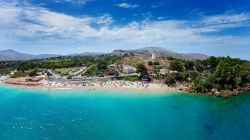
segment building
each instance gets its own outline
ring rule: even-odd
[[[151,59],[154,60],[156,59],[156,54],[154,53],[152,53]]]
[[[108,68],[108,69],[112,71],[117,71],[117,65],[116,64],[112,64],[106,67]]]
[[[166,69],[160,69],[160,70],[159,74],[162,75],[166,75],[169,71]]]
[[[137,69],[135,67],[128,65],[123,65],[122,72],[126,74],[129,74],[136,73]]]

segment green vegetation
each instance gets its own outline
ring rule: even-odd
[[[120,80],[122,80],[134,82],[139,80],[139,77],[137,76],[124,76],[126,77],[121,77]]]
[[[73,72],[78,70],[79,69],[81,68],[77,67],[73,67],[71,68],[60,68],[53,70],[57,73],[64,74],[65,75],[69,75],[69,72]]]
[[[20,72],[22,71],[18,72],[15,72],[14,75],[10,76],[13,78],[17,78],[24,77],[28,76],[28,73],[24,72]]]
[[[180,60],[173,60],[170,65],[170,69],[174,71],[179,71],[180,72],[184,71],[184,61]]]
[[[53,75],[48,71],[45,72],[49,78],[51,76]]]
[[[250,83],[250,62],[248,61],[233,58],[227,57],[217,57],[219,58],[213,57],[211,57],[206,60],[201,61],[201,60],[194,61],[180,60],[175,60],[171,61],[170,68],[171,70],[179,72],[173,76],[172,77],[175,81],[184,82],[188,82],[192,84],[192,91],[202,93],[210,92],[212,91],[233,90],[238,88],[243,87]]]
[[[149,75],[147,71],[147,69],[145,65],[143,64],[139,64],[138,66],[137,64],[136,70],[137,68],[137,73],[139,73],[141,78]]]
[[[156,61],[156,62],[149,61],[148,64],[148,65],[153,66],[159,65],[160,63]]]
[[[168,75],[165,79],[165,84],[169,86],[171,86],[176,83],[173,77],[169,76]]]
[[[85,66],[88,67],[94,64],[96,64],[100,62],[104,62],[104,64],[108,65],[116,62],[121,60],[122,58],[123,57],[113,56],[101,56],[97,57],[87,56],[82,57],[78,56],[79,57],[61,57],[46,59],[38,60],[18,61],[6,61],[0,62],[0,69],[11,68],[16,69],[19,71],[24,71],[37,68],[44,69],[53,69],[68,68]],[[102,65],[103,65],[103,64],[99,63]]]
[[[84,75],[89,76],[96,76],[101,75],[105,73],[105,69],[98,69],[98,66],[97,65],[93,65],[89,67],[87,71],[86,71]]]
[[[249,79],[250,73],[250,63],[248,62],[243,61],[239,59],[232,59],[228,57],[223,59],[222,59],[217,66],[213,76],[214,76],[214,81],[212,81],[218,85],[219,85],[218,89],[231,89],[236,88],[240,86],[242,86],[250,82],[250,77]]]
[[[0,75],[7,75],[11,73],[12,69],[10,68],[6,68],[4,69],[0,69]]]
[[[70,69],[74,67],[80,67],[84,66],[89,67],[93,65],[97,64],[98,68],[102,69],[106,69],[107,66],[114,63],[119,63],[117,62],[121,61],[122,57],[116,56],[97,56],[99,57],[86,56],[82,57],[79,56],[75,57],[61,57],[46,59],[38,60],[18,61],[6,61],[0,62],[0,70],[3,69],[13,69],[19,71],[26,72],[24,71],[32,70],[37,68],[42,69],[50,69],[59,71],[62,73],[66,72],[65,71],[65,69],[69,68]]]
[[[30,77],[37,76],[38,71],[37,67],[36,69],[32,70],[29,74]]]
[[[140,73],[142,75],[148,75],[146,66],[144,64],[141,64],[137,65],[136,69],[137,67],[137,73]]]
[[[140,80],[149,81],[152,79],[160,81],[170,86],[177,84],[187,84],[191,87],[190,90],[194,92],[204,93],[218,91],[218,92],[228,90],[236,90],[240,88],[249,87],[250,83],[250,61],[227,57],[211,57],[205,60],[194,60],[196,61],[178,59],[170,57],[163,59],[159,59],[155,61],[144,61],[140,56],[116,56],[102,55],[94,57],[90,56],[79,57],[81,56],[73,57],[60,57],[40,60],[18,61],[8,61],[0,62],[0,75],[6,75],[11,73],[11,71],[17,70],[12,77],[36,76],[40,72],[46,73],[49,77],[53,72],[72,77],[73,76],[68,73],[77,71],[80,68],[87,67],[84,71],[84,76],[103,76],[110,75],[119,76],[119,72],[115,69],[108,69],[108,66],[112,64],[118,64],[119,67],[122,64],[126,64],[137,67],[137,72],[141,76],[129,76],[121,77],[120,79],[128,81],[135,81]],[[164,75],[161,69],[165,70]]]

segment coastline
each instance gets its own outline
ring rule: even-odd
[[[60,86],[52,85],[41,85],[43,84],[32,86],[22,85],[14,84],[10,84],[3,82],[1,82],[0,85],[7,86],[13,88],[29,89],[33,90],[50,91],[88,91],[86,92],[95,91],[106,91],[119,92],[123,91],[130,92],[138,92],[148,94],[167,94],[173,92],[184,93],[187,91],[182,91],[177,88],[179,87],[174,87],[162,86],[162,88],[160,84],[152,84],[146,87],[138,87],[120,86],[116,86],[118,87],[112,86],[85,86],[69,85],[65,86],[61,85]]]
[[[182,83],[176,84],[175,86],[171,86],[171,87],[164,84],[148,83],[137,82],[133,82],[121,80],[108,81],[104,82],[98,81],[91,82],[86,85],[75,84],[71,83],[64,83],[52,82],[44,79],[38,82],[29,82],[17,81],[21,79],[4,79],[6,80],[1,80],[0,85],[25,89],[37,90],[46,91],[83,91],[87,92],[96,91],[109,91],[113,92],[114,91],[121,92],[125,91],[133,93],[134,92],[138,92],[146,94],[167,94],[173,92],[183,93],[187,93],[197,95],[205,95],[223,97],[236,96],[240,94],[245,93],[250,91],[250,87],[245,87],[232,90],[232,91],[228,90],[216,91],[204,93],[200,93],[194,92],[190,89],[189,85]],[[13,83],[7,81],[14,81]]]

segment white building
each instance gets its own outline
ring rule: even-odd
[[[135,67],[128,65],[123,65],[123,70],[122,68],[123,73],[129,74],[136,73],[137,69]]]
[[[155,52],[154,54],[153,52],[151,58],[153,60],[155,60],[156,56]]]
[[[117,65],[116,64],[112,64],[106,67],[110,70],[117,71]]]
[[[169,72],[168,71],[167,69],[160,69],[160,73],[159,71],[160,75],[165,75]]]

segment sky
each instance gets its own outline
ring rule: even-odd
[[[11,49],[27,53],[40,54],[48,53],[65,54],[87,52],[110,52],[116,49],[133,49],[145,47],[164,47],[180,53],[200,53],[217,56],[226,56],[237,57],[250,60],[250,0],[0,0],[0,50]]]

